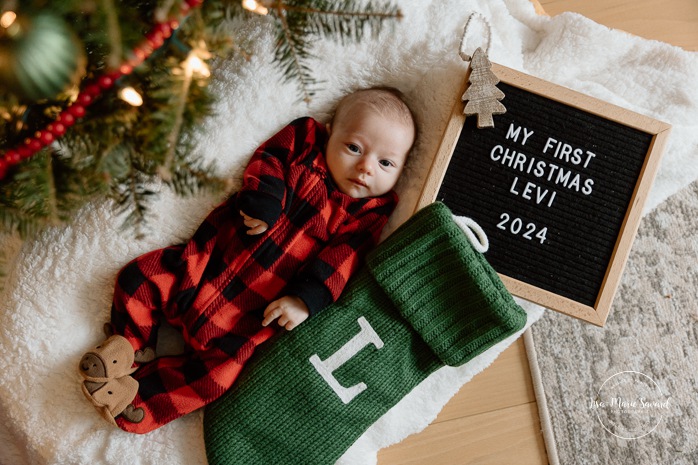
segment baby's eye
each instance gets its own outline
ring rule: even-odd
[[[384,159],[379,161],[380,165],[384,167],[393,167],[396,165],[390,160]]]
[[[361,148],[356,144],[351,143],[347,144],[347,147],[350,152],[358,154],[361,153]]]

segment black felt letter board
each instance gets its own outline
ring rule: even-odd
[[[652,135],[502,82],[498,86],[505,94],[506,114],[495,117],[495,128],[477,129],[474,117],[466,119],[437,197],[448,205],[455,214],[473,218],[484,228],[490,240],[490,249],[486,256],[497,272],[589,306],[594,306],[635,188],[653,139]]]

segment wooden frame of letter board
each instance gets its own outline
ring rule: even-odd
[[[600,326],[605,323],[638,227],[644,203],[654,179],[670,130],[670,125],[566,88],[492,62],[492,70],[502,82],[540,96],[647,133],[653,137],[638,179],[598,295],[594,306],[587,305],[507,276],[499,274],[506,287],[512,294],[554,310]],[[458,95],[451,116],[417,204],[417,210],[435,201],[460,135],[465,119],[461,97],[468,85],[469,70]]]

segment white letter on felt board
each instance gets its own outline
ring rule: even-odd
[[[515,130],[514,129],[514,125],[512,122],[509,127],[506,135],[506,139],[512,139],[515,141],[513,142],[518,142],[518,138],[522,129],[521,126],[517,126]]]
[[[334,377],[333,372],[343,365],[369,344],[373,344],[377,349],[381,349],[384,344],[378,335],[365,318],[362,316],[357,321],[360,327],[360,332],[351,339],[343,346],[323,362],[316,353],[308,359],[325,381],[339,397],[344,404],[348,404],[359,394],[367,389],[366,383],[361,382],[348,388],[341,385],[338,380]]]
[[[528,139],[532,134],[533,136],[534,131],[532,130],[529,131],[528,129],[524,128],[523,127],[524,133],[524,137],[522,141],[522,145],[525,145]]]

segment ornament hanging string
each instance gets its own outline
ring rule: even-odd
[[[85,85],[79,93],[75,101],[68,105],[53,122],[49,123],[44,129],[36,132],[33,137],[26,138],[23,143],[0,154],[0,181],[4,178],[9,168],[31,157],[39,151],[61,137],[70,126],[85,115],[87,107],[91,105],[101,94],[113,87],[118,79],[129,74],[155,51],[160,48],[179,26],[181,20],[188,16],[192,9],[200,7],[204,0],[185,0],[181,5],[179,13],[156,23],[145,36],[145,40],[135,47],[130,58],[114,69],[109,70]]]
[[[469,16],[464,28],[459,48],[459,55],[463,60],[467,62],[471,61],[471,56],[464,51],[467,45],[467,40],[468,32],[471,32],[471,27],[473,20],[478,19],[485,27],[484,29],[487,35],[487,40],[484,54],[489,55],[491,43],[492,28],[485,16],[478,12],[474,12]]]

